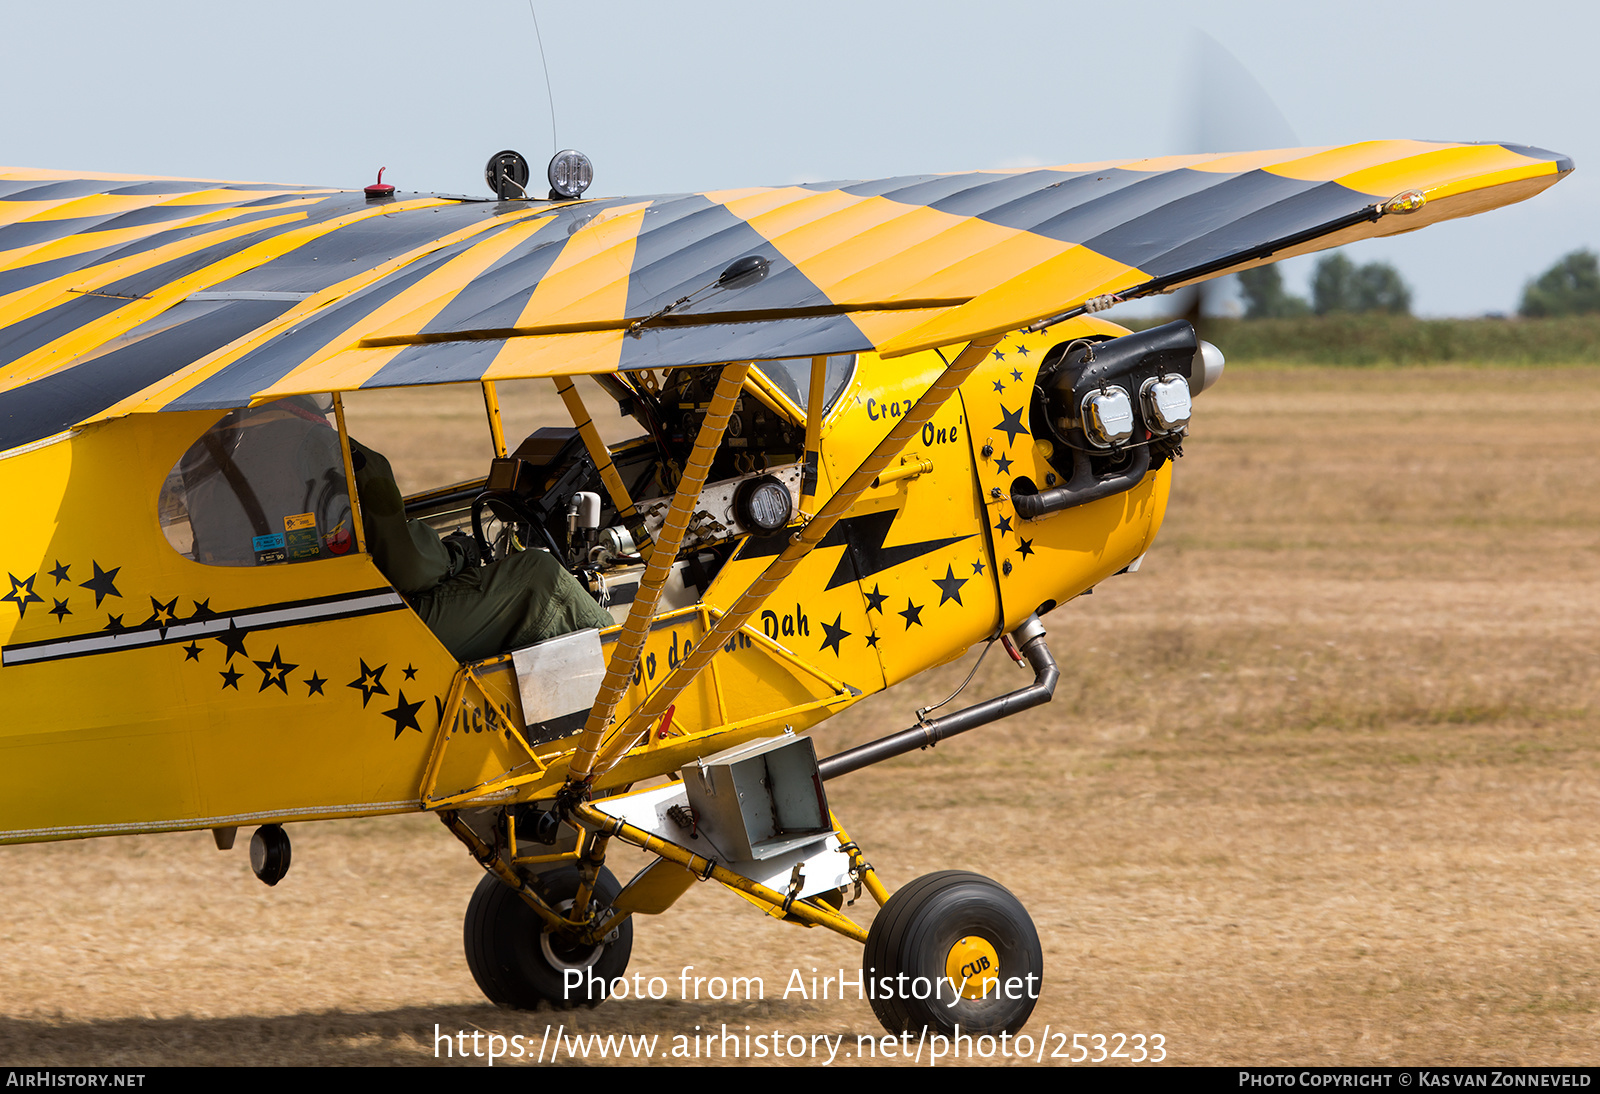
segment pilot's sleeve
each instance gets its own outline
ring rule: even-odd
[[[422,521],[406,520],[403,499],[388,462],[380,453],[352,442],[352,454],[357,465],[355,476],[360,499],[367,545],[378,567],[400,593],[408,595],[425,592],[454,574],[456,567],[453,558],[436,533]]]

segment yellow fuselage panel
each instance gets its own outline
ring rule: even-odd
[[[92,427],[74,438],[0,461],[0,484],[13,504],[0,547],[12,597],[0,606],[0,693],[7,713],[0,725],[0,841],[62,838],[98,832],[203,826],[271,816],[336,816],[416,808],[417,789],[455,664],[364,555],[252,568],[203,565],[181,556],[167,541],[156,514],[162,480],[217,414],[141,415]]]
[[[0,539],[6,595],[0,596],[0,691],[8,714],[0,728],[0,842],[403,811],[481,796],[485,802],[546,797],[563,781],[571,739],[520,746],[521,705],[487,667],[471,682],[365,555],[243,567],[203,565],[179,554],[162,532],[158,507],[164,477],[217,416],[216,411],[135,416],[91,426],[72,438],[0,461],[13,516]],[[1106,326],[1086,321],[1081,332],[1009,337],[943,408],[678,700],[669,725],[657,723],[600,782],[605,787],[661,774],[750,737],[810,729],[857,700],[956,657],[1043,607],[1067,601],[1140,556],[1158,530],[1171,484],[1170,464],[1128,492],[1026,523],[1009,500],[1014,489],[1051,487],[1050,442],[1034,435],[1029,401],[1039,362],[1052,343]],[[887,364],[867,355],[824,426],[817,506],[830,497],[945,367],[930,352]],[[746,541],[694,607],[660,615],[647,640],[637,673],[617,712],[620,726],[789,540]]]

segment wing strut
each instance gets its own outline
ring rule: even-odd
[[[575,758],[570,779],[581,782],[607,770],[667,708],[803,559],[826,535],[893,459],[936,413],[999,342],[999,334],[972,342],[939,376],[913,406],[896,424],[810,522],[792,536],[789,544],[755,580],[620,728],[597,761],[586,761],[581,773]]]
[[[584,442],[590,456],[618,514],[618,518],[628,529],[637,544],[645,548],[648,536],[626,486],[614,465],[609,451],[570,376],[554,378],[555,386]]]
[[[602,736],[635,671],[659,599],[693,515],[714,457],[751,365],[747,362],[724,366],[708,412],[702,422],[691,453],[626,620],[611,655],[603,682],[570,762],[569,781],[582,781],[590,776]]]

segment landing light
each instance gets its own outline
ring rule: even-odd
[[[592,182],[592,164],[586,155],[572,148],[557,153],[550,162],[547,172],[547,176],[551,189],[551,198],[574,199],[580,197]]]
[[[526,186],[531,171],[525,157],[514,150],[506,149],[492,155],[485,168],[485,181],[491,191],[501,201],[528,197]]]
[[[764,476],[741,484],[734,497],[734,513],[740,524],[760,535],[769,535],[786,526],[792,514],[793,504],[789,491],[776,477]]]

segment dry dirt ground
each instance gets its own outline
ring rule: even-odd
[[[961,866],[997,877],[1025,902],[1043,938],[1047,983],[1028,1029],[1050,1056],[1075,1033],[1161,1035],[1169,1064],[1590,1063],[1600,1028],[1597,684],[1600,680],[1600,438],[1592,370],[1447,367],[1330,370],[1239,366],[1202,399],[1164,533],[1139,574],[1115,578],[1047,618],[1063,674],[1054,704],[1019,719],[830,784],[835,808],[892,887],[928,871]],[[530,1056],[547,1033],[659,1034],[657,1056],[699,1032],[846,1036],[838,1062],[879,1029],[866,1002],[783,997],[792,971],[854,974],[860,951],[839,937],[771,922],[717,885],[697,886],[669,915],[639,922],[631,968],[671,987],[663,1001],[614,1000],[583,1014],[504,1013],[483,1002],[462,959],[461,918],[479,870],[433,819],[417,817],[294,826],[294,869],[275,890],[252,879],[243,845],[219,854],[204,833],[0,848],[0,1064],[435,1064],[437,1030],[520,1035]],[[476,426],[470,392],[424,400],[372,399],[351,409],[357,434],[394,452],[402,476],[481,475],[482,445],[457,450],[459,467],[411,459],[443,430]],[[823,752],[867,738],[949,691],[970,666],[965,661],[863,704],[820,730]],[[682,969],[693,975],[762,977],[764,1001],[682,998]],[[981,668],[969,697],[1018,686],[1026,678],[997,655]]]

